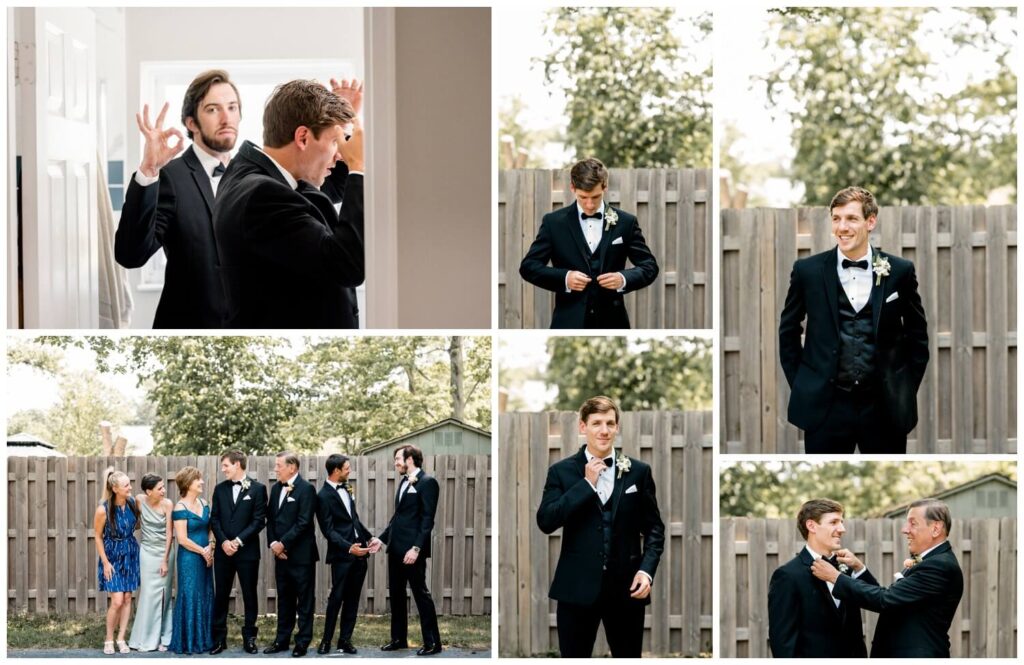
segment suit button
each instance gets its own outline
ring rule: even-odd
[[[834,384],[836,379],[832,378],[828,380],[830,384]]]
[[[838,349],[834,349],[833,351],[833,355],[837,355],[838,353]]]

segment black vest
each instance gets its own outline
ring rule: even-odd
[[[839,322],[839,357],[836,384],[843,389],[859,389],[870,386],[875,379],[876,363],[876,344],[874,335],[872,309],[870,297],[865,305],[859,312],[855,311],[846,294],[837,274],[836,281]],[[869,279],[872,273],[865,271]]]
[[[609,561],[612,536],[612,499],[611,496],[602,506],[603,547],[603,559],[605,569],[607,569]]]

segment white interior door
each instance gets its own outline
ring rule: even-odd
[[[95,40],[95,17],[90,9],[41,7],[17,9],[16,29],[19,57],[16,87],[17,99],[18,146],[22,159],[22,231],[24,322],[26,328],[98,328],[98,220],[96,146],[97,136]]]

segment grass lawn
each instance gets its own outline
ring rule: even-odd
[[[55,615],[11,614],[7,621],[7,649],[101,649],[105,634],[104,615]],[[437,617],[444,647],[459,647],[469,649],[490,649],[491,627],[490,616],[441,616]],[[390,641],[390,615],[363,615],[358,618],[352,642],[357,647],[375,647]],[[265,615],[258,618],[258,643],[261,649],[270,644],[275,633],[276,615]],[[228,622],[228,647],[241,646],[241,635],[242,617],[231,615]],[[411,646],[421,646],[418,617],[409,616],[409,638]],[[311,646],[315,648],[323,634],[324,615],[315,615],[314,638]]]

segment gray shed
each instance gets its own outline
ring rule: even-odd
[[[959,519],[1016,517],[1016,482],[998,473],[992,473],[963,484],[948,489],[938,493],[933,497],[942,500],[949,506],[954,522]],[[885,512],[884,517],[901,519],[905,517],[909,503]]]
[[[491,433],[474,427],[458,420],[450,418],[387,441],[369,446],[360,451],[359,455],[373,457],[389,463],[393,456],[393,452],[398,446],[412,444],[420,448],[425,456],[449,454],[491,455]]]
[[[66,457],[66,455],[57,450],[55,446],[32,434],[22,432],[7,437],[6,453],[8,457],[19,457],[23,456],[44,457]]]

